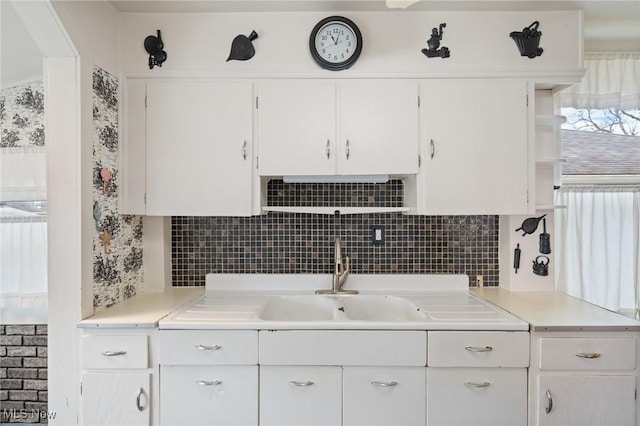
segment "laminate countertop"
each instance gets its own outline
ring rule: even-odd
[[[529,323],[532,331],[640,331],[640,321],[633,319],[573,297],[561,292],[552,291],[532,292],[514,292],[499,288],[470,288],[471,293],[505,310]]]

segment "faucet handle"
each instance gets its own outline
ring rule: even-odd
[[[345,273],[349,273],[350,269],[350,260],[349,256],[345,256],[345,266],[343,272]]]

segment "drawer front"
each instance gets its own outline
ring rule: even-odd
[[[437,331],[428,333],[428,355],[427,362],[429,366],[446,367],[527,367],[529,363],[529,350],[530,346],[529,333],[525,332],[457,332]]]
[[[540,369],[547,370],[633,370],[636,366],[636,341],[632,338],[540,338]]]
[[[426,331],[368,331],[334,330],[302,331],[259,331],[260,365],[351,365],[426,366]]]
[[[427,368],[427,425],[459,425],[514,426],[527,424],[527,369],[520,368]]]
[[[258,365],[246,366],[160,366],[160,422],[161,426],[182,425],[235,426],[258,425]]]
[[[100,335],[90,335],[82,337],[81,349],[82,355],[82,369],[111,369],[134,368],[148,368],[149,364],[148,355],[148,337],[144,335],[128,336]]]
[[[256,365],[258,358],[258,350],[257,346],[258,340],[257,331],[251,330],[230,331],[206,330],[160,330],[160,344],[159,359],[161,365]]]

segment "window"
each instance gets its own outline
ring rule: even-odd
[[[562,187],[556,192],[556,204],[567,207],[555,212],[556,238],[556,277],[558,289],[567,293],[603,307],[639,316],[640,256],[640,81],[636,81],[640,68],[640,55],[599,54],[589,56],[585,62],[587,73],[581,84],[560,95],[557,100],[567,121],[561,128],[561,142],[562,156],[566,161],[562,170]]]

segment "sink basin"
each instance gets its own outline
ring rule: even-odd
[[[405,321],[417,321],[424,320],[428,317],[423,311],[414,304],[408,300],[401,297],[381,295],[358,295],[356,296],[341,296],[336,300],[340,308],[349,319],[360,321],[388,321],[392,322]]]
[[[258,314],[260,319],[270,321],[330,321],[336,318],[336,305],[332,299],[315,295],[304,295],[302,296],[278,296],[268,299]]]

